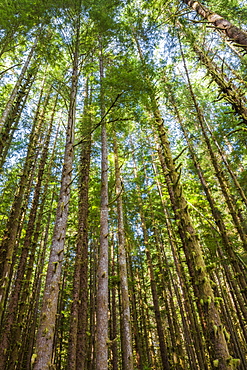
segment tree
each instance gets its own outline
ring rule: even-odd
[[[116,187],[117,204],[118,220],[118,236],[119,268],[120,282],[122,309],[122,326],[123,336],[122,341],[123,363],[123,370],[133,370],[133,361],[132,338],[131,326],[130,305],[128,284],[127,263],[126,248],[125,235],[124,224],[123,203],[122,194],[123,190],[123,186],[121,178],[119,162],[118,148],[117,144],[116,133],[114,132],[113,142],[114,146],[115,167]]]
[[[86,95],[84,105],[84,113],[82,118],[82,122],[85,123],[86,128],[82,128],[82,133],[86,131],[86,136],[81,146],[80,169],[80,187],[78,211],[78,235],[73,284],[73,300],[71,310],[71,314],[70,335],[68,353],[68,369],[75,369],[80,365],[84,368],[86,359],[87,347],[86,337],[87,325],[87,312],[88,262],[88,207],[89,176],[91,147],[91,135],[90,131],[92,127],[90,109],[90,97],[91,93],[88,86],[89,82],[87,78],[86,87]]]
[[[101,150],[101,197],[100,220],[100,244],[99,261],[97,275],[98,280],[97,291],[97,300],[96,323],[96,370],[107,370],[108,366],[108,290],[108,232],[109,234],[108,225],[108,180],[107,139],[106,123],[104,119],[105,113],[104,93],[102,84],[104,76],[104,70],[102,48],[102,44],[101,47],[99,61],[101,90],[100,99],[101,119],[102,117],[101,128],[101,139],[102,143]]]
[[[235,43],[235,45],[245,50],[247,46],[247,36],[246,32],[235,26],[229,21],[225,19],[221,16],[209,9],[205,6],[200,3],[201,2],[190,0],[183,0],[183,2],[190,6],[193,9],[201,16],[209,22],[214,25],[215,29],[219,30],[221,34],[226,36],[229,40]]]
[[[76,102],[79,72],[78,70],[79,58],[80,28],[80,14],[76,13],[75,40],[73,54],[73,67],[71,79],[70,98],[68,116],[68,122],[66,132],[66,139],[63,168],[61,180],[60,194],[57,209],[56,218],[53,235],[52,246],[50,253],[48,268],[46,275],[46,282],[41,313],[41,318],[36,343],[34,369],[49,369],[52,355],[53,341],[55,328],[54,325],[57,309],[58,296],[60,283],[63,259],[65,239],[67,221],[70,195],[70,189],[72,176],[74,151],[74,132],[75,124]],[[48,310],[49,315],[45,314]]]

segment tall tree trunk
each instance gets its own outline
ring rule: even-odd
[[[42,281],[45,262],[45,257],[47,250],[47,245],[50,227],[50,222],[51,214],[50,212],[48,219],[45,231],[44,232],[44,239],[42,240],[41,247],[42,247],[35,274],[32,294],[32,298],[29,305],[29,311],[27,315],[28,319],[27,322],[25,340],[22,344],[23,344],[23,349],[22,360],[19,364],[18,370],[31,370],[32,366],[32,358],[35,359],[35,355],[33,358],[33,348],[35,343],[36,337],[36,333],[37,321],[39,313],[40,303],[39,299],[42,286]],[[53,203],[53,199],[51,203]]]
[[[67,251],[64,262],[62,268],[60,285],[57,305],[57,309],[54,336],[52,354],[52,358],[50,367],[54,367],[58,370],[62,370],[63,359],[65,356],[64,350],[65,334],[65,321],[64,312],[66,308],[66,295],[68,280],[68,274],[67,274],[69,262],[70,255],[69,251]]]
[[[35,333],[37,321],[41,285],[47,248],[47,242],[49,234],[53,203],[55,190],[53,190],[51,200],[48,207],[48,221],[45,220],[46,226],[43,235],[40,235],[44,222],[44,211],[45,203],[47,199],[50,180],[51,171],[54,160],[55,151],[57,143],[57,136],[54,141],[53,151],[50,157],[50,160],[43,191],[42,199],[40,203],[39,212],[32,242],[32,248],[28,263],[25,282],[22,291],[21,301],[26,302],[28,299],[28,308],[25,312],[21,307],[18,320],[23,324],[21,343],[21,347],[19,354],[17,370],[30,370],[31,366],[31,358],[33,351],[33,347],[35,340]],[[33,280],[31,291],[26,289],[31,285],[31,280]],[[39,239],[41,245],[38,249],[38,243]],[[35,261],[36,263],[36,268],[33,272]],[[60,129],[58,128],[56,137]]]
[[[87,332],[88,304],[88,233],[87,218],[85,214],[84,230],[83,237],[83,241],[82,258],[80,272],[80,290],[79,299],[80,303],[78,311],[78,322],[79,324],[77,330],[77,364],[85,364],[88,349]],[[91,135],[89,135],[88,140],[85,144],[85,146],[82,151],[82,157],[81,163],[85,164],[84,168],[82,168],[82,180],[81,184],[88,190],[90,164],[91,148]],[[88,194],[86,193],[86,189],[81,189],[81,203],[84,204],[84,208],[87,209],[88,207]]]
[[[51,364],[56,315],[59,291],[59,285],[61,277],[66,230],[67,225],[70,191],[73,165],[74,149],[74,132],[76,108],[76,101],[78,81],[79,48],[80,38],[80,16],[77,14],[75,33],[76,31],[75,44],[75,48],[73,54],[73,69],[71,78],[70,101],[68,116],[68,121],[66,133],[66,141],[63,167],[61,181],[60,193],[58,203],[55,223],[46,279],[41,314],[36,343],[34,370],[48,370]]]
[[[78,211],[78,234],[73,282],[73,298],[71,310],[71,316],[69,340],[68,355],[68,362],[67,366],[68,370],[75,370],[80,367],[84,370],[87,351],[86,340],[87,316],[88,267],[88,198],[89,176],[90,165],[91,143],[91,134],[89,133],[82,145],[81,150],[79,173],[79,188]],[[83,121],[87,127],[87,131],[91,132],[91,118],[88,112],[90,108],[88,85],[88,79],[86,85],[86,95],[84,103],[84,108]]]
[[[110,335],[111,359],[111,366],[112,370],[118,370],[118,353],[117,330],[117,304],[116,297],[117,289],[116,272],[115,255],[114,246],[114,242],[115,241],[111,240],[111,250],[110,267],[109,265],[112,282],[109,291],[109,304],[110,318],[109,323],[110,331]]]
[[[146,366],[156,369],[156,359],[152,334],[151,327],[151,320],[149,306],[148,302],[149,296],[146,285],[147,281],[147,277],[145,273],[144,262],[143,256],[139,251],[140,255],[140,260],[136,268],[136,281],[138,289],[138,293],[139,301],[137,302],[139,307],[140,320],[140,324],[142,336],[142,350],[145,351],[145,358]],[[157,341],[156,337],[154,341]]]
[[[120,279],[121,301],[122,330],[123,334],[122,343],[123,361],[122,370],[133,370],[133,359],[132,340],[131,325],[130,308],[129,295],[127,275],[127,271],[126,248],[124,226],[123,203],[122,195],[123,189],[121,178],[119,163],[117,141],[115,131],[113,134],[114,145],[115,167],[116,189],[117,202],[118,222],[118,255],[119,271]]]
[[[93,243],[91,244],[90,253],[90,259],[89,263],[90,269],[89,274],[90,278],[89,285],[89,332],[90,332],[88,344],[87,356],[86,369],[89,370],[95,370],[96,366],[95,365],[95,349],[96,335],[95,331],[96,327],[96,306],[97,276],[98,254],[98,246],[96,242],[96,236],[92,237]]]
[[[100,243],[99,262],[97,276],[98,276],[97,297],[96,328],[96,370],[108,370],[108,178],[107,137],[106,124],[104,118],[101,125],[101,180],[101,196],[100,219]],[[100,61],[101,98],[101,117],[103,118],[105,113],[104,111],[103,90],[102,84],[104,72],[103,69],[103,56],[101,50]]]
[[[145,355],[143,350],[142,349],[141,334],[138,323],[139,325],[137,306],[137,296],[136,281],[134,273],[135,273],[131,255],[129,255],[129,267],[131,282],[130,298],[132,307],[133,323],[133,333],[135,341],[136,364],[137,369],[142,370],[144,369],[144,364],[145,362],[144,357]]]

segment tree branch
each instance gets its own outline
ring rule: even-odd
[[[116,103],[119,98],[123,93],[124,91],[118,94],[117,95],[115,99],[107,110],[105,114],[103,115],[101,119],[91,130],[88,134],[81,139],[78,143],[74,144],[74,148],[75,147],[83,142],[85,138],[89,135],[90,135],[101,125],[105,118],[109,113]]]

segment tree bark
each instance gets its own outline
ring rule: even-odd
[[[55,319],[56,315],[62,267],[68,214],[73,163],[74,151],[74,132],[76,108],[76,101],[78,80],[79,46],[79,40],[80,22],[78,16],[77,20],[75,48],[73,55],[73,69],[71,78],[70,101],[68,116],[68,121],[66,133],[66,140],[63,169],[62,172],[60,192],[53,235],[52,243],[49,260],[41,312],[40,323],[37,336],[36,344],[34,370],[48,370],[51,365],[55,324]]]
[[[111,246],[110,244],[111,249],[110,270],[112,281],[109,291],[109,304],[110,318],[109,322],[110,332],[110,336],[111,358],[111,366],[112,370],[118,370],[118,353],[117,330],[117,304],[116,300],[117,286],[117,282],[116,277],[117,279],[116,271],[114,244],[113,240],[111,240]]]
[[[225,19],[221,16],[215,13],[203,5],[199,1],[191,0],[181,0],[186,4],[196,11],[199,15],[205,19],[215,27],[215,29],[219,30],[221,34],[225,35],[229,40],[234,42],[236,46],[237,46],[246,51],[247,47],[247,33],[239,28],[235,26],[229,21]]]
[[[19,352],[18,365],[17,370],[31,370],[31,358],[36,335],[35,333],[37,324],[38,311],[41,286],[43,275],[45,259],[47,248],[50,226],[55,189],[52,191],[52,195],[48,207],[48,221],[43,219],[45,206],[48,195],[49,184],[51,179],[51,171],[54,160],[55,151],[57,143],[57,136],[60,128],[58,128],[54,144],[52,153],[50,157],[46,178],[43,190],[42,199],[40,203],[38,219],[35,228],[32,244],[32,249],[27,268],[26,277],[21,300],[24,301],[28,299],[28,308],[27,312],[19,312],[20,320],[23,324],[22,338],[21,342],[22,346]],[[33,276],[33,280],[31,292],[25,289],[30,285],[32,276]],[[35,272],[33,271],[34,263],[37,262]],[[37,253],[39,239],[41,245]],[[39,235],[44,228],[43,235]],[[26,298],[26,294],[30,294],[28,298]],[[26,316],[21,318],[21,314]],[[44,221],[45,221],[46,226],[44,227]]]
[[[131,284],[132,289],[130,291],[130,298],[132,307],[133,323],[133,333],[135,341],[136,364],[137,369],[142,370],[143,370],[145,361],[144,357],[145,355],[144,351],[142,350],[141,333],[139,327],[138,313],[137,306],[137,294],[135,280],[134,269],[132,259],[130,254],[129,257],[129,268],[130,272]]]
[[[87,351],[86,335],[87,323],[87,311],[88,271],[88,197],[91,143],[91,134],[89,133],[81,148],[80,164],[79,185],[78,214],[78,236],[77,240],[75,264],[73,280],[73,299],[71,309],[70,332],[69,336],[68,357],[67,366],[68,370],[75,370],[80,367],[84,370]],[[91,118],[88,112],[90,108],[88,85],[88,79],[86,85],[86,95],[84,105],[83,121],[87,127],[87,131],[91,132]]]
[[[132,340],[131,325],[130,308],[129,295],[127,275],[127,271],[126,248],[124,226],[123,203],[122,195],[123,189],[121,178],[119,163],[117,142],[115,132],[114,133],[114,145],[115,167],[116,189],[117,202],[118,222],[118,255],[119,253],[118,261],[119,265],[120,285],[122,300],[121,299],[122,306],[122,310],[121,314],[122,318],[122,324],[123,336],[122,340],[123,362],[123,370],[133,370],[133,359]]]
[[[97,276],[98,276],[97,299],[96,326],[96,370],[108,370],[108,175],[107,134],[105,121],[103,118],[101,126],[101,181],[101,195],[100,218],[100,243],[99,262]],[[104,118],[104,102],[102,82],[104,73],[103,68],[103,56],[101,50],[100,61],[100,70],[101,92],[101,117]]]
[[[89,331],[90,333],[88,342],[88,346],[86,366],[86,370],[95,370],[95,352],[96,332],[95,334],[96,328],[96,302],[97,280],[97,276],[98,254],[98,246],[96,241],[97,237],[96,235],[92,235],[94,236],[93,240],[95,241],[91,244],[90,251],[90,258],[89,265],[90,267],[89,276],[90,277],[89,284]]]

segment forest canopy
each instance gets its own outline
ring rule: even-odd
[[[244,1],[142,0],[32,0],[0,0],[0,294],[0,370],[220,370],[247,369],[247,124],[247,8]]]

